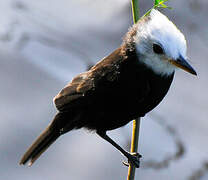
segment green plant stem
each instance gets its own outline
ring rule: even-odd
[[[131,148],[130,152],[137,152],[138,146],[139,135],[140,125],[140,118],[136,118],[138,119],[133,120],[132,136],[131,143]],[[134,165],[130,164],[128,169],[128,173],[127,180],[134,180],[135,175],[135,171],[136,169]]]
[[[139,20],[140,15],[138,14],[140,14],[139,11],[139,0],[132,0],[132,13],[134,24]]]
[[[131,143],[131,148],[130,152],[137,152],[138,148],[139,133],[140,125],[140,118],[136,118],[138,119],[133,120],[132,136]],[[139,0],[132,0],[132,12],[134,24],[139,20]],[[128,173],[127,180],[134,180],[135,174],[135,166],[130,163],[128,170]]]

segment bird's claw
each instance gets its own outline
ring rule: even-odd
[[[140,159],[142,156],[138,153],[134,153],[136,152],[132,153],[129,153],[128,158],[128,162],[123,161],[122,163],[126,166],[129,167],[130,162],[132,164],[137,168],[141,167],[140,166]]]

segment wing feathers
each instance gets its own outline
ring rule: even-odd
[[[64,89],[62,89],[58,95],[54,97],[54,103],[57,108],[59,111],[63,111],[66,109],[70,108],[70,106],[74,106],[78,104],[79,103],[74,103],[74,101],[82,101],[82,100],[85,96],[87,94],[91,91],[95,91],[95,87],[100,87],[99,85],[102,80],[111,81],[111,83],[115,80],[116,80],[119,75],[119,66],[121,61],[123,60],[124,56],[121,55],[121,47],[120,47],[107,57],[102,60],[92,67],[89,71],[82,73],[74,78]]]

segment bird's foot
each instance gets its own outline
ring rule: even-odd
[[[123,164],[129,167],[129,164],[131,164],[135,166],[137,168],[141,167],[140,166],[140,159],[142,156],[138,153],[134,153],[136,152],[132,153],[128,153],[126,157],[128,158],[128,162],[124,162],[123,160]]]

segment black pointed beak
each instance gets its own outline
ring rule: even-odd
[[[171,60],[171,63],[177,67],[178,67],[194,75],[197,75],[196,71],[195,71],[191,65],[181,56],[176,60]]]

